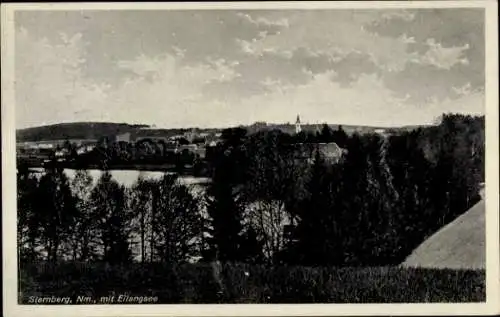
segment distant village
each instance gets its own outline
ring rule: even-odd
[[[104,136],[98,139],[74,139],[52,140],[17,142],[17,153],[18,159],[34,162],[42,162],[46,163],[55,160],[58,162],[64,162],[74,155],[81,156],[87,155],[98,149],[108,150],[113,148],[124,149],[132,148],[136,150],[143,148],[147,150],[143,152],[152,152],[163,157],[168,154],[190,153],[199,158],[204,159],[206,155],[206,149],[210,147],[214,147],[220,142],[221,132],[212,133],[202,132],[193,129],[192,131],[167,137],[165,136],[149,135],[143,132],[140,136],[135,133],[128,132],[109,136]]]
[[[168,163],[192,166],[195,161],[202,161],[206,159],[207,153],[221,142],[222,130],[206,130],[194,128],[178,134],[157,133],[159,129],[148,127],[142,127],[134,132],[128,132],[112,135],[102,136],[97,139],[66,139],[17,142],[17,157],[19,161],[31,166],[39,167],[52,162],[57,162],[63,164],[83,158],[89,158],[99,151],[103,152],[100,159],[108,157],[113,153],[116,160],[122,163],[129,162],[147,162],[151,164]],[[296,159],[311,161],[315,150],[319,150],[327,160],[338,160],[345,151],[334,142],[315,142],[314,144],[306,143],[296,143]],[[244,127],[249,134],[265,130],[278,130],[291,135],[307,132],[319,133],[322,125],[302,124],[298,114],[294,124],[268,124],[264,122],[257,122],[252,125]],[[380,129],[372,129],[371,132],[384,134],[386,130]],[[185,157],[184,161],[179,161],[178,157]],[[351,129],[350,133],[361,131]]]

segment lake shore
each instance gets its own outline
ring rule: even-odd
[[[180,183],[186,185],[197,185],[203,187],[212,182],[211,178],[207,177],[194,176],[189,174],[182,174],[171,172],[149,170],[119,169],[108,169],[112,176],[119,184],[129,187],[135,183],[139,177],[146,179],[160,179],[165,174],[174,174],[178,175]],[[98,182],[97,181],[105,170],[97,168],[86,168],[84,169],[79,169],[88,171],[94,182]],[[71,179],[73,179],[78,169],[64,168],[64,173]],[[28,170],[33,173],[42,175],[45,171],[44,167],[29,167]]]
[[[136,171],[159,172],[176,174],[184,176],[201,177],[208,177],[208,175],[195,175],[193,165],[186,165],[180,170],[175,164],[167,163],[158,164],[144,163],[118,164],[88,164],[84,166],[70,162],[51,163],[47,164],[42,162],[28,164],[23,162],[24,166],[30,169],[42,169],[50,167],[57,167],[65,169],[84,170],[106,170],[111,171],[115,170],[128,171]],[[20,162],[18,161],[18,167]]]

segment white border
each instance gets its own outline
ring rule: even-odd
[[[442,1],[330,2],[305,2],[298,2],[180,3],[56,3],[2,4],[1,11],[2,33],[2,117],[2,180],[3,252],[3,295],[5,316],[199,316],[297,316],[312,315],[316,316],[335,315],[446,315],[458,314],[463,315],[490,314],[500,313],[499,223],[498,142],[499,131],[498,126],[498,26],[496,1]],[[282,305],[260,304],[210,305],[99,305],[77,306],[43,306],[17,305],[16,233],[15,136],[14,93],[13,89],[14,75],[14,28],[13,13],[17,10],[79,10],[83,9],[104,10],[132,10],[181,9],[185,10],[198,9],[331,9],[418,8],[458,8],[472,7],[485,8],[486,78],[485,90],[486,110],[486,237],[487,251],[486,260],[487,274],[487,303],[461,304],[292,304]]]

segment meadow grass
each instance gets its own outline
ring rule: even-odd
[[[55,265],[36,263],[22,266],[19,279],[20,292],[19,303],[27,303],[28,296],[79,296],[84,295],[96,297],[123,294],[134,296],[157,296],[160,304],[187,303],[193,304],[200,303],[408,303],[431,302],[478,302],[485,301],[485,270],[462,270],[385,267],[342,268],[330,267],[268,266],[240,264],[222,264],[220,275],[214,274],[212,266],[204,263],[176,265],[153,263],[142,264],[136,263],[123,266],[110,266],[98,263],[62,263]]]

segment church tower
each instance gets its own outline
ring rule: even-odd
[[[301,132],[301,124],[299,115],[297,115],[297,117],[295,125],[295,130],[296,134],[297,134]]]

